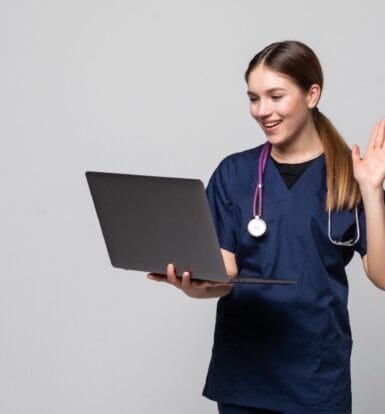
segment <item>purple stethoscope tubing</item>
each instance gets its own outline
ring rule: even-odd
[[[270,142],[265,142],[261,151],[258,163],[258,178],[253,200],[253,217],[249,224],[255,223],[256,227],[251,226],[251,230],[248,231],[255,237],[260,237],[266,231],[266,224],[262,218],[263,196],[263,176],[265,171],[266,165],[272,146]],[[355,209],[356,238],[345,241],[338,241],[333,239],[331,235],[332,231],[331,230],[332,225],[331,222],[331,210],[328,211],[328,237],[333,244],[340,246],[353,246],[359,241],[360,237],[359,219],[357,205]],[[257,208],[257,203],[258,205],[258,211]]]
[[[269,156],[271,150],[271,146],[272,146],[270,142],[266,142],[263,146],[260,155],[258,165],[258,178],[253,200],[253,217],[262,218],[263,196],[263,177],[266,166],[267,160]],[[257,203],[258,205],[258,212],[257,209]]]

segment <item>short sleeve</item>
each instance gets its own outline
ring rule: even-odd
[[[234,253],[236,248],[236,242],[234,221],[233,208],[233,204],[231,200],[231,194],[229,188],[231,176],[228,159],[224,159],[219,165],[210,178],[206,191],[207,196],[213,220],[216,230],[219,242],[221,248],[230,251]]]

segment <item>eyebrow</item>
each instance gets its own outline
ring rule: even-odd
[[[265,91],[269,93],[277,91],[286,91],[282,88],[277,87],[275,88],[271,88]],[[247,95],[249,95],[249,96],[251,95],[255,96],[259,95],[251,91],[247,91]]]

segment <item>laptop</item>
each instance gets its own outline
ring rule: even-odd
[[[295,284],[295,280],[266,278],[261,275],[229,277],[226,271],[203,183],[197,179],[150,176],[87,171],[86,176],[111,263],[113,267],[152,273],[165,274],[168,262],[175,265],[178,278],[185,271],[189,271],[192,279],[206,280],[225,283],[282,284]]]

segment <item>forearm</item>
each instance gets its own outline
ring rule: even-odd
[[[385,210],[383,190],[382,188],[361,188],[362,197],[365,210],[366,226],[367,248],[367,266],[368,276],[375,285],[381,289],[385,290]]]

